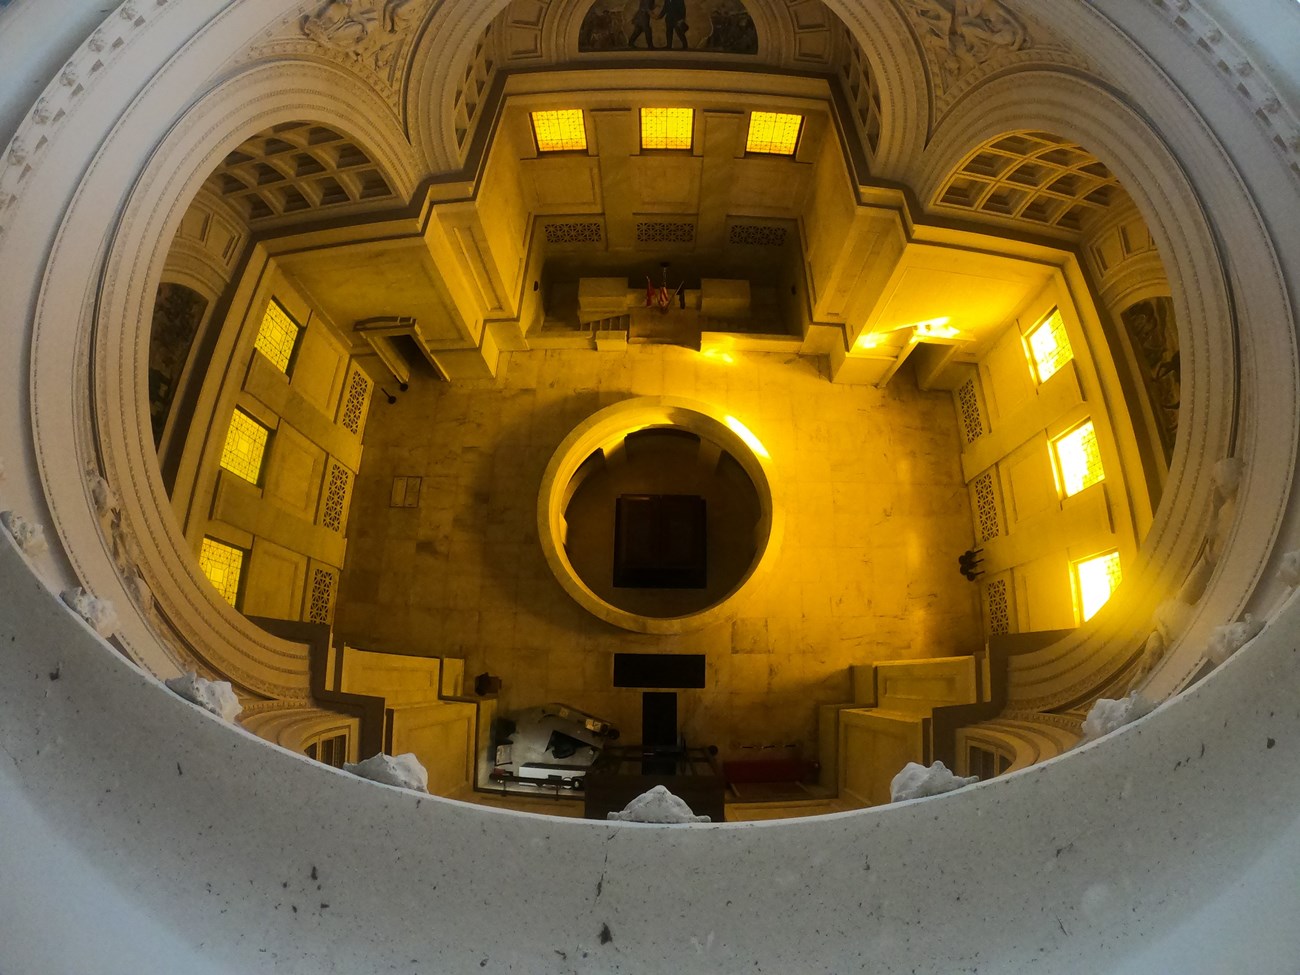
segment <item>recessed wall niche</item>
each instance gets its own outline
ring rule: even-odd
[[[566,438],[552,458],[543,481],[538,510],[539,534],[549,565],[565,589],[583,608],[619,627],[642,632],[669,633],[696,629],[735,616],[743,596],[751,589],[779,539],[779,506],[774,503],[766,449],[739,419],[698,403],[663,396],[631,399],[592,415]]]

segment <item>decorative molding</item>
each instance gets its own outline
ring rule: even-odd
[[[182,672],[196,670],[199,661],[185,649],[185,639],[160,613],[143,569],[144,561],[116,494],[107,480],[94,467],[86,470],[86,485],[106,548],[125,590],[168,657]],[[130,652],[129,644],[124,648]]]
[[[1215,67],[1246,107],[1256,123],[1265,133],[1271,146],[1286,163],[1293,179],[1300,180],[1300,118],[1269,81],[1266,73],[1259,71],[1246,50],[1229,36],[1218,22],[1196,0],[1147,0],[1197,54]]]
[[[104,69],[120,58],[149,19],[162,15],[168,0],[156,0],[155,4],[143,6],[147,16],[135,2],[125,3],[82,43],[36,101],[18,126],[7,148],[0,157],[0,243],[6,234],[5,212],[20,199],[24,183],[43,160],[47,146],[70,112],[100,77]]]
[[[510,4],[493,23],[500,23],[504,42],[503,57],[512,62],[535,62],[545,58],[545,40],[543,29],[546,22],[550,0],[528,0]]]
[[[1129,685],[1130,689],[1144,688],[1148,679],[1163,659],[1168,651],[1188,629],[1197,606],[1204,595],[1228,541],[1228,537],[1237,512],[1236,498],[1243,472],[1241,461],[1229,457],[1215,464],[1213,470],[1214,494],[1210,518],[1203,545],[1197,560],[1174,595],[1157,606],[1152,622],[1153,627],[1143,643],[1141,655]],[[1206,657],[1203,650],[1197,657],[1192,670],[1183,676],[1184,682],[1195,677]]]
[[[1030,724],[1044,725],[1067,731],[1077,735],[1081,735],[1081,719],[1068,714],[1016,709],[1005,709],[999,716],[999,720],[1011,720],[1024,722]]]
[[[833,13],[817,0],[785,0],[792,38],[792,45],[788,55],[794,64],[818,68],[832,64],[835,45],[834,29],[839,22]]]
[[[311,14],[302,17],[299,22],[300,33],[325,48],[331,49],[387,78],[390,83],[394,81],[399,65],[398,55],[403,44],[408,40],[414,16],[428,5],[428,0],[323,0]]]

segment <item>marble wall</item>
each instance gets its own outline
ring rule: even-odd
[[[725,757],[757,757],[764,746],[800,745],[806,757],[815,755],[816,705],[849,699],[849,664],[973,652],[982,645],[976,589],[958,574],[955,557],[971,544],[972,521],[960,467],[957,422],[949,393],[920,393],[905,374],[885,389],[831,384],[815,358],[732,352],[730,362],[675,347],[635,345],[620,353],[554,349],[507,353],[497,383],[414,382],[395,404],[375,403],[365,433],[365,459],[356,484],[335,631],[352,645],[393,651],[465,656],[468,676],[487,670],[504,677],[503,710],[559,699],[617,722],[634,742],[640,727],[640,692],[611,687],[613,652],[705,652],[708,687],[680,693],[680,729],[692,744],[717,744]],[[568,597],[549,572],[536,537],[537,492],[548,459],[569,430],[590,413],[630,395],[681,395],[724,406],[756,433],[771,453],[777,491],[787,513],[785,537],[770,576],[734,621],[690,634],[654,636],[621,631],[590,616]],[[389,507],[394,476],[422,477],[418,508]]]

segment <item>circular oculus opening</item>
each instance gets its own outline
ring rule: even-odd
[[[590,613],[620,628],[647,633],[680,633],[733,618],[775,552],[779,526],[765,446],[741,420],[704,404],[671,397],[644,397],[628,400],[595,413],[571,432],[554,454],[546,470],[538,502],[538,528],[548,565],[567,592]]]

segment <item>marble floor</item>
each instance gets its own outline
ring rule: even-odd
[[[394,405],[377,397],[365,431],[365,452],[350,511],[347,556],[336,609],[336,634],[356,647],[466,658],[467,676],[487,671],[503,677],[502,711],[557,700],[610,719],[634,742],[640,730],[640,692],[611,687],[614,652],[687,652],[707,655],[707,687],[679,693],[679,726],[692,745],[716,744],[725,758],[771,757],[796,752],[816,758],[816,705],[848,699],[850,664],[973,652],[982,645],[977,590],[956,571],[956,556],[970,545],[973,531],[968,496],[960,475],[957,419],[950,393],[919,391],[905,370],[885,389],[829,383],[824,360],[772,353],[730,353],[730,360],[669,346],[630,346],[624,351],[549,349],[506,354],[497,381],[449,384],[415,379]],[[778,500],[787,513],[785,534],[771,573],[734,621],[684,635],[654,636],[621,631],[587,614],[559,586],[544,561],[535,524],[538,489],[550,456],[571,428],[594,411],[631,395],[681,395],[724,407],[754,431],[770,451]],[[394,477],[419,477],[418,507],[390,507]]]

